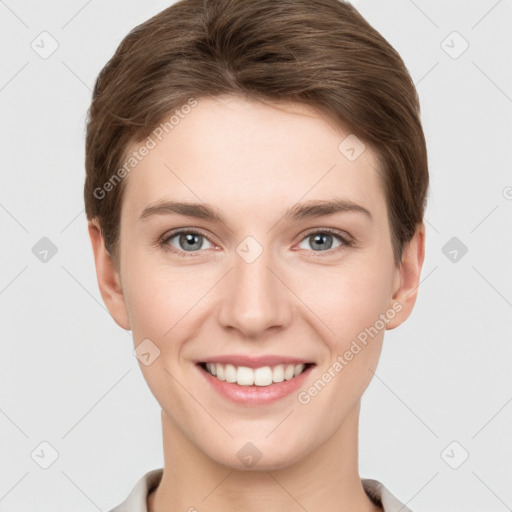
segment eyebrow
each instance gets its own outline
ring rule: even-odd
[[[352,201],[343,199],[335,199],[333,200],[316,200],[300,203],[288,209],[283,216],[284,221],[289,222],[347,212],[355,212],[364,214],[371,222],[372,216],[369,210],[362,206]],[[148,206],[144,209],[139,217],[140,221],[156,215],[165,215],[176,214],[226,224],[219,210],[209,205],[201,203],[180,202],[168,201],[159,201]]]

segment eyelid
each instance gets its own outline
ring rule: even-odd
[[[213,245],[218,245],[200,228],[186,228],[181,227],[167,232],[158,239],[157,245],[161,247],[165,250],[180,256],[196,256],[201,254],[204,250],[194,251],[185,251],[177,249],[168,245],[169,240],[184,233],[191,234],[197,234],[202,236],[208,240]],[[328,255],[334,254],[347,247],[352,247],[355,242],[354,238],[344,231],[333,228],[312,228],[302,235],[298,243],[300,243],[310,236],[317,233],[322,233],[329,234],[339,239],[342,243],[339,247],[322,251],[308,251],[317,256]]]
[[[216,246],[217,244],[211,240],[209,235],[208,235],[200,228],[190,227],[192,228],[181,228],[174,229],[165,233],[158,239],[157,244],[158,247],[162,247],[166,251],[170,252],[179,256],[192,257],[200,255],[203,251],[202,250],[196,251],[184,251],[173,247],[168,244],[169,240],[177,236],[185,233],[188,234],[195,234],[200,235],[208,240],[212,245]]]
[[[311,236],[317,233],[329,234],[341,241],[341,245],[335,248],[322,251],[318,251],[308,250],[307,252],[311,253],[315,257],[327,257],[335,255],[342,251],[355,245],[355,239],[351,235],[344,231],[334,228],[312,228],[303,235],[299,242],[299,243]]]
[[[305,238],[313,234],[320,233],[327,233],[337,237],[341,239],[345,243],[354,243],[355,241],[353,237],[346,232],[342,230],[334,228],[329,228],[313,228],[305,233],[302,238],[301,241]]]

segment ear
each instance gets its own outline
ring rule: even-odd
[[[413,309],[416,300],[425,253],[425,226],[423,222],[417,227],[415,234],[411,240],[404,248],[402,255],[402,261],[395,278],[396,285],[394,294],[391,301],[393,308],[397,313],[394,318],[387,323],[387,330],[394,329],[404,322],[410,315]]]
[[[130,321],[121,285],[120,274],[111,256],[106,249],[100,227],[95,219],[88,222],[88,229],[94,255],[97,279],[98,284],[102,298],[110,313],[113,318],[118,325],[126,330],[130,330]]]

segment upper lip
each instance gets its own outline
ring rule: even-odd
[[[275,366],[281,364],[291,364],[295,365],[304,364],[310,364],[313,362],[303,359],[294,357],[274,355],[260,356],[232,355],[224,355],[220,356],[214,356],[199,360],[195,363],[212,363],[231,364],[238,367],[242,366],[252,368],[257,368],[267,366]]]

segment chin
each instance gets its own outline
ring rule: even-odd
[[[209,449],[206,453],[215,462],[232,470],[241,471],[274,471],[284,469],[292,465],[305,456],[305,451],[296,449],[300,447],[304,448],[304,445],[299,443],[296,447],[290,443],[286,447],[280,442],[265,440],[250,441],[245,438],[242,440],[231,440],[223,445],[221,452],[217,451],[212,453]]]

